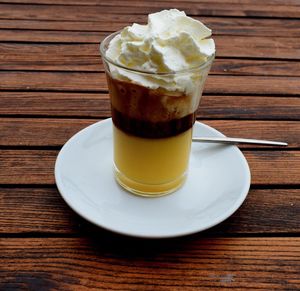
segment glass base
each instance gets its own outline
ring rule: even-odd
[[[163,184],[145,184],[132,180],[123,174],[115,167],[114,170],[115,177],[118,184],[131,193],[132,193],[139,196],[150,197],[158,197],[166,195],[172,193],[180,188],[184,183],[186,179],[187,175],[187,173],[185,173],[177,179],[167,183]]]

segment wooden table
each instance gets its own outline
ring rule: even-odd
[[[300,290],[300,103],[300,1],[296,0],[223,0],[202,1],[190,0],[140,1],[100,0],[0,0],[0,11],[0,184],[0,290],[90,290],[94,288],[113,290],[212,290],[216,288]],[[107,87],[97,47],[104,36],[133,22],[145,22],[147,13],[170,7],[176,7],[201,20],[213,29],[217,47],[217,57],[208,80],[197,118],[228,135],[289,141],[289,148],[274,148],[243,146],[242,150],[248,161],[252,172],[252,186],[246,201],[234,215],[219,225],[207,231],[183,238],[163,240],[144,240],[125,237],[97,228],[78,216],[64,203],[54,183],[53,168],[56,157],[63,144],[77,131],[110,115]]]

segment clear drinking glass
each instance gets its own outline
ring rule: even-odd
[[[173,192],[181,186],[186,179],[192,138],[192,128],[196,118],[196,113],[207,76],[214,58],[214,54],[198,67],[171,73],[156,73],[131,69],[117,64],[112,60],[107,58],[106,53],[109,43],[119,32],[115,32],[102,41],[100,48],[108,84],[111,103],[111,109],[113,125],[114,162],[115,178],[122,187],[135,194],[145,196],[159,196]],[[141,80],[143,84],[147,82],[160,84],[156,86],[145,86],[131,80]],[[185,90],[178,89],[178,84],[184,86]]]

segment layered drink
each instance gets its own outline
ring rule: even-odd
[[[101,44],[101,51],[104,62],[110,95],[113,126],[115,176],[121,186],[133,193],[146,196],[157,196],[172,192],[181,186],[186,178],[192,138],[192,128],[195,121],[197,110],[205,81],[214,57],[215,48],[213,40],[209,38],[211,31],[200,22],[188,17],[182,12],[175,9],[171,9],[148,15],[148,25],[134,24],[106,38]]]

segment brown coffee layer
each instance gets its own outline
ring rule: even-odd
[[[192,97],[186,95],[182,92],[171,91],[167,91],[161,88],[155,89],[151,89],[134,83],[113,78],[107,73],[108,83],[111,101],[112,120],[115,126],[124,132],[135,136],[147,138],[162,138],[175,136],[191,128],[195,121],[195,112],[191,112],[191,107]]]
[[[173,91],[167,91],[161,88],[152,89],[130,82],[112,78],[108,73],[107,77],[111,100],[112,108],[127,117],[118,119],[125,119],[129,118],[135,120],[145,121],[153,123],[168,122],[182,118],[191,119],[185,117],[193,112],[195,105],[192,97],[187,95],[183,92]],[[182,122],[175,122],[176,124]]]
[[[111,110],[113,122],[116,127],[125,132],[132,135],[145,138],[162,138],[174,136],[179,134],[189,129],[193,126],[196,117],[195,113],[193,113],[178,119],[175,119],[164,122],[153,122],[131,118],[117,110],[112,106]]]

